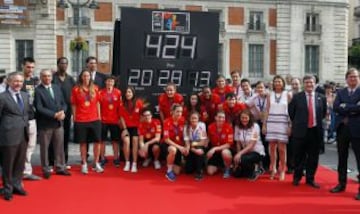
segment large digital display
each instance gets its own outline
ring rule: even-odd
[[[203,86],[212,86],[217,75],[219,23],[218,14],[214,13],[206,12],[155,10],[136,8],[121,8],[121,16],[120,33],[115,34],[114,41],[114,45],[120,41],[118,48],[114,48],[114,61],[113,73],[119,75],[120,79],[120,89],[124,90],[128,86],[133,86],[138,96],[150,101],[154,107],[157,105],[157,98],[159,94],[164,92],[164,86],[170,82],[172,82],[178,86],[178,91],[185,96],[193,92],[200,91]],[[115,53],[117,51],[121,53]]]

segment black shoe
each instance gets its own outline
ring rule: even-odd
[[[339,184],[338,185],[331,189],[330,192],[333,193],[337,193],[345,191],[346,187],[345,185]]]
[[[288,171],[287,169],[286,174],[293,174],[294,173],[294,169],[290,168],[288,168]]]
[[[6,191],[2,194],[4,195],[4,199],[7,201],[11,201],[13,197],[14,196],[10,193]]]
[[[248,180],[252,181],[256,181],[260,175],[262,173],[259,171],[254,171],[251,176],[248,177]]]
[[[299,186],[300,182],[300,179],[293,179],[293,183],[292,181],[293,186]]]
[[[60,171],[56,171],[56,175],[71,176],[71,173],[69,171],[65,170],[58,170]]]
[[[43,172],[43,176],[45,179],[49,179],[51,175],[52,174],[48,171],[44,171],[46,172]]]
[[[13,190],[13,194],[24,196],[27,196],[27,192],[22,188],[14,188]]]
[[[195,180],[198,181],[202,180],[203,178],[203,173],[196,173],[195,176]]]
[[[307,184],[307,185],[314,188],[319,189],[320,187],[321,186],[313,181],[309,181],[305,183]]]
[[[355,196],[355,200],[360,200],[360,192]]]

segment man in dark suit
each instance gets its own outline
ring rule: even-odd
[[[64,144],[64,136],[63,121],[65,117],[65,113],[67,106],[60,87],[55,84],[51,84],[52,80],[52,74],[50,70],[42,70],[40,74],[41,83],[35,90],[35,100],[34,105],[36,109],[36,115],[38,132],[38,136],[40,144],[40,154],[43,173],[44,178],[48,179],[50,176],[50,170],[48,156],[48,148],[50,143],[53,144],[56,169],[56,174],[63,175],[71,175],[66,169],[63,142]]]
[[[28,119],[29,105],[29,99],[27,93],[21,91],[24,81],[24,77],[20,72],[9,73],[8,80],[9,88],[4,92],[0,94],[0,150],[1,164],[3,168],[2,177],[3,185],[4,187],[2,192],[4,199],[10,201],[13,197],[13,193],[25,196],[27,193],[23,188],[22,183],[22,179],[25,162],[26,153],[28,138],[28,129],[29,123]]]
[[[75,86],[75,81],[73,77],[66,72],[68,67],[68,59],[65,57],[62,57],[58,58],[57,63],[58,70],[53,74],[53,78],[52,82],[53,84],[57,84],[62,90],[66,104],[67,104],[67,109],[65,112],[65,117],[63,126],[64,128],[64,143],[65,161],[66,165],[68,162],[68,146],[70,139],[71,119],[72,115],[70,99],[71,95],[72,88]],[[54,165],[54,156],[53,151],[52,144],[50,144],[49,149],[49,159],[50,165]],[[67,170],[68,169],[70,169],[70,165],[67,165]]]
[[[321,138],[323,130],[322,125],[322,121],[326,113],[326,100],[324,96],[314,91],[315,83],[315,78],[312,76],[305,76],[303,79],[304,91],[295,95],[289,104],[288,111],[292,124],[292,130],[295,166],[295,169],[293,177],[293,185],[298,186],[303,174],[304,164],[306,169],[306,184],[315,188],[321,188],[315,181],[315,174],[318,166]]]
[[[105,83],[106,75],[102,73],[97,71],[97,58],[92,56],[89,56],[86,60],[87,67],[91,73],[91,78],[96,85],[101,89],[105,88]]]
[[[335,124],[337,135],[338,164],[338,185],[329,191],[335,193],[341,192],[345,191],[346,187],[347,179],[347,165],[348,153],[350,142],[355,155],[358,170],[360,173],[360,92],[359,85],[360,81],[359,76],[359,72],[354,68],[352,68],[347,71],[346,76],[347,87],[338,91],[336,98],[334,102],[334,110],[336,114],[335,119]],[[360,200],[360,186],[357,194],[355,197],[356,200]]]

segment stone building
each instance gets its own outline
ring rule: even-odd
[[[63,9],[55,7],[57,1],[43,0],[0,0],[0,72],[9,72],[21,69],[21,59],[25,56],[34,56],[37,62],[37,69],[56,67],[56,57],[65,56],[70,59],[70,68],[74,68],[77,59],[70,47],[70,43],[77,35],[77,27],[79,23],[80,35],[88,44],[88,49],[82,53],[83,60],[87,55],[100,56],[99,70],[106,73],[111,72],[114,21],[121,16],[121,7],[136,7],[158,9],[171,9],[219,12],[220,26],[218,51],[219,59],[219,71],[228,76],[230,71],[234,69],[239,69],[243,72],[243,76],[255,80],[262,79],[269,80],[274,74],[301,76],[307,73],[318,75],[322,81],[328,80],[343,81],[343,75],[347,67],[348,28],[349,0],[198,0],[194,1],[186,0],[98,0],[100,9],[93,10],[88,8],[71,8]]]

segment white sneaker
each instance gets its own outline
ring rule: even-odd
[[[161,169],[161,164],[159,160],[155,160],[154,163],[154,168],[157,170]]]
[[[104,170],[98,162],[95,164],[95,168],[93,168],[94,171],[98,173],[103,173],[104,171]]]
[[[148,158],[144,160],[142,164],[143,167],[148,167],[151,161],[151,160],[152,159]]]
[[[127,171],[125,172],[130,171],[130,162],[128,161],[126,161],[125,166],[124,165],[123,171]]]
[[[71,169],[71,166],[70,165],[66,165],[66,169],[69,170]]]
[[[137,171],[137,165],[134,161],[132,164],[131,171],[132,173],[136,173]]]
[[[82,164],[81,167],[81,173],[86,174],[88,174],[88,169],[87,164]]]

